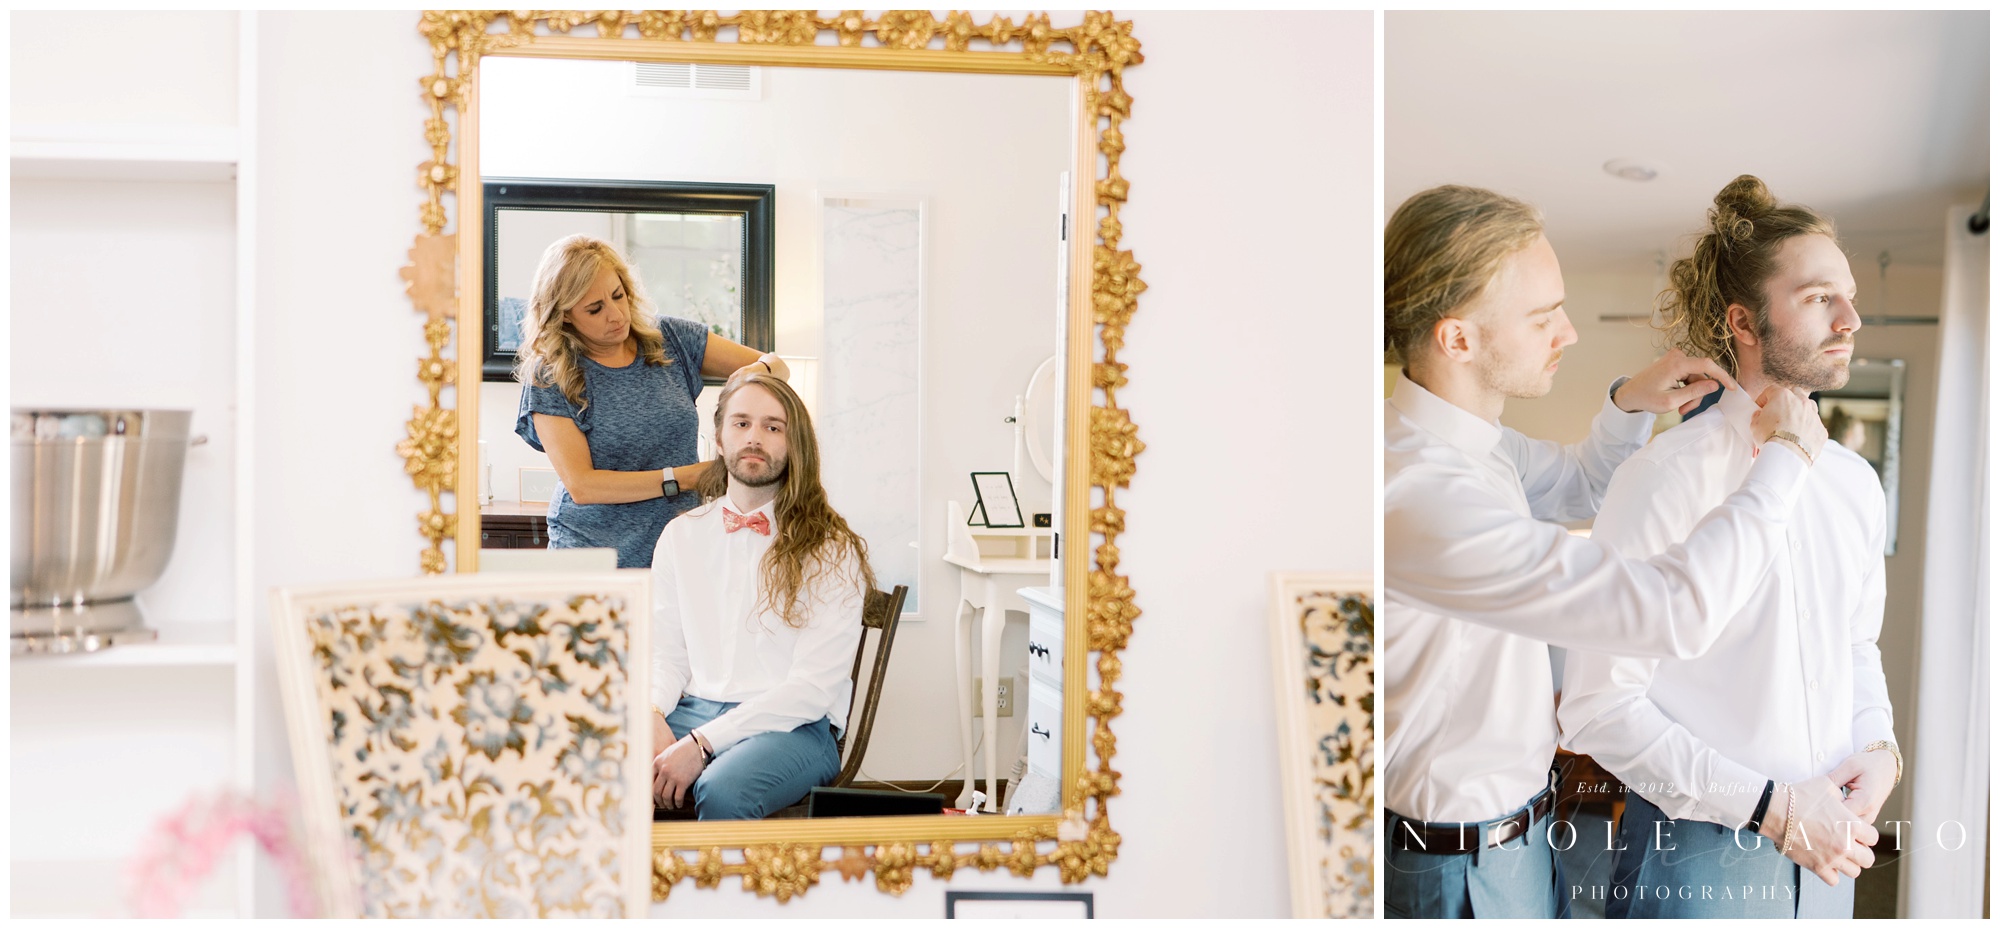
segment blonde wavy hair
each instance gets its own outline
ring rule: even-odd
[[[1540,213],[1529,204],[1485,189],[1448,184],[1422,191],[1400,205],[1384,229],[1384,328],[1386,361],[1411,365],[1438,322],[1479,297],[1505,258],[1529,246],[1544,231]]]
[[[877,581],[868,561],[866,541],[829,505],[820,478],[819,453],[814,429],[804,403],[786,382],[768,374],[752,374],[725,387],[718,398],[714,422],[719,437],[732,399],[739,391],[754,386],[768,391],[778,400],[785,414],[787,450],[785,470],[776,499],[775,540],[762,559],[759,608],[768,608],[795,629],[806,622],[800,597],[809,583],[858,584],[864,600]],[[719,457],[709,463],[693,485],[706,503],[728,492],[727,464]],[[833,576],[850,554],[858,570],[852,577]]]
[[[604,268],[612,268],[627,296],[629,332],[636,338],[638,353],[645,364],[663,366],[672,363],[665,353],[664,338],[628,264],[609,243],[586,235],[573,235],[553,242],[544,252],[534,278],[533,295],[524,317],[522,346],[517,353],[515,379],[525,386],[557,387],[579,411],[588,406],[581,358],[585,351],[583,340],[564,315],[577,305]]]
[[[1750,309],[1755,332],[1762,336],[1770,330],[1764,284],[1777,270],[1777,254],[1785,241],[1798,235],[1821,234],[1838,241],[1833,221],[1811,209],[1797,204],[1780,204],[1761,179],[1748,174],[1737,177],[1717,194],[1707,215],[1708,226],[1699,236],[1692,255],[1674,262],[1669,270],[1669,286],[1657,298],[1658,328],[1665,333],[1668,344],[1691,356],[1714,359],[1732,375],[1739,374],[1727,309],[1733,304]]]

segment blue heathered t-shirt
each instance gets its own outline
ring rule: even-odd
[[[570,417],[587,439],[594,469],[624,471],[659,470],[696,462],[698,453],[699,417],[694,400],[703,387],[700,371],[709,333],[699,322],[658,316],[668,366],[648,365],[641,356],[624,368],[612,368],[582,357],[586,406],[580,413],[558,387],[523,386],[515,432],[537,451],[545,451],[534,429],[533,413]],[[700,504],[699,495],[689,490],[672,497],[619,504],[578,504],[559,483],[548,509],[549,545],[553,548],[589,547],[616,548],[620,568],[650,567],[656,544],[668,520]]]

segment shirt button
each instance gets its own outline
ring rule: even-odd
[[[1816,760],[1823,764],[1826,760],[1826,753],[1822,751],[1816,754]]]
[[[1809,691],[1817,692],[1817,679],[1813,679],[1808,682]]]
[[[1800,613],[1801,619],[1806,620],[1810,620],[1810,614],[1808,610],[1801,609]]]
[[[1802,547],[1800,542],[1796,539],[1792,539],[1790,544],[1792,549],[1795,551],[1799,551]]]

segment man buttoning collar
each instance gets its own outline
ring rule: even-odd
[[[1784,544],[1786,523],[1826,433],[1808,400],[1787,390],[1760,395],[1750,431],[1764,453],[1731,495],[1670,551],[1646,560],[1623,558],[1599,542],[1571,535],[1555,521],[1591,518],[1615,467],[1644,444],[1656,413],[1690,409],[1704,394],[1735,383],[1714,362],[1673,351],[1635,375],[1612,383],[1587,441],[1570,447],[1528,438],[1499,424],[1506,399],[1545,395],[1575,331],[1567,321],[1560,268],[1533,207],[1489,191],[1450,185],[1421,192],[1398,208],[1384,233],[1385,334],[1404,371],[1384,412],[1384,610],[1379,632],[1384,666],[1383,791],[1388,846],[1384,905],[1390,917],[1557,917],[1568,908],[1549,835],[1550,775],[1557,735],[1550,644],[1650,657],[1699,655],[1713,645]]]
[[[721,455],[695,485],[707,503],[667,523],[654,556],[654,802],[677,809],[691,802],[699,819],[758,819],[792,804],[839,774],[838,733],[844,726],[852,692],[851,667],[862,636],[862,609],[874,584],[864,541],[828,503],[820,481],[817,443],[805,406],[785,382],[759,373],[734,379],[721,393],[714,422]]]
[[[1768,564],[1721,645],[1696,658],[1643,659],[1578,650],[1567,655],[1559,716],[1565,747],[1591,757],[1630,787],[1613,863],[1606,915],[1639,918],[1852,917],[1854,878],[1874,862],[1875,818],[1902,771],[1877,640],[1885,601],[1886,500],[1879,477],[1864,459],[1837,443],[1826,443],[1788,527],[1788,550]],[[1854,306],[1855,283],[1830,221],[1806,207],[1777,203],[1761,180],[1745,174],[1720,191],[1692,255],[1674,263],[1666,302],[1673,342],[1730,368],[1744,389],[1726,392],[1713,410],[1669,429],[1619,469],[1608,487],[1592,536],[1623,555],[1642,558],[1665,550],[1733,489],[1759,456],[1751,425],[1756,408],[1748,391],[1836,389],[1846,383],[1859,317]],[[1777,894],[1720,896],[1702,890],[1722,885],[1781,888]],[[1639,886],[1675,891],[1640,895]]]

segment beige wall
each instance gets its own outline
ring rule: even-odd
[[[1918,633],[1922,617],[1923,553],[1937,379],[1937,326],[1866,326],[1856,335],[1858,357],[1904,360],[1906,368],[1897,553],[1887,559],[1888,597],[1879,644],[1895,714],[1896,732],[1906,759],[1913,758]],[[1566,273],[1567,312],[1578,331],[1578,342],[1566,351],[1555,389],[1542,399],[1509,401],[1502,422],[1530,436],[1572,442],[1583,440],[1612,380],[1640,369],[1660,354],[1660,337],[1639,323],[1598,321],[1600,316],[1646,313],[1657,285],[1654,273]],[[1886,291],[1873,255],[1851,255],[1863,315],[1936,317],[1941,297],[1941,268],[1891,266]],[[1907,819],[1908,796],[1893,794],[1881,819]]]

